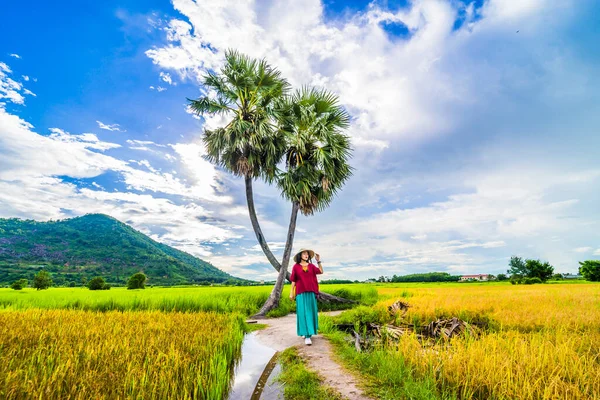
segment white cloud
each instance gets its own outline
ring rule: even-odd
[[[484,3],[482,12],[483,16],[493,21],[498,20],[504,23],[521,20],[539,14],[548,13],[557,9],[562,10],[567,9],[574,4],[570,1],[560,0],[524,0],[516,1],[494,0],[490,0]]]
[[[17,54],[13,53],[11,54],[10,55],[10,56],[18,59],[21,59],[21,56]]]
[[[152,141],[138,140],[126,139],[126,143],[130,145],[128,149],[134,150],[145,151],[153,153],[162,153],[153,147],[163,148],[167,147],[166,145],[158,144]]]
[[[23,80],[28,81],[30,80],[29,76],[25,75],[22,75]]]
[[[378,24],[385,16],[375,5],[367,12],[337,26],[323,22],[321,3],[315,1],[293,2],[279,2],[261,10],[261,19],[255,7],[248,3],[242,5],[225,2],[219,4],[179,0],[174,2],[174,7],[188,17],[192,25],[184,21],[172,20],[167,28],[167,37],[172,43],[165,47],[149,50],[146,54],[159,66],[173,70],[183,77],[198,80],[207,69],[216,69],[222,61],[224,50],[233,46],[245,53],[258,57],[266,57],[274,64],[279,66],[295,85],[313,81],[316,76],[319,84],[327,86],[339,93],[343,102],[357,118],[354,122],[358,142],[385,149],[387,137],[400,135],[409,138],[424,136],[449,129],[452,125],[453,115],[446,112],[440,119],[444,104],[461,102],[460,88],[450,86],[446,71],[433,66],[432,61],[441,58],[447,50],[455,12],[451,7],[443,2],[415,2],[409,13],[400,10],[397,15],[386,14],[385,18],[405,21],[420,30],[410,44],[392,43]],[[296,9],[303,14],[303,18],[297,18]]]
[[[591,247],[580,247],[573,249],[574,252],[579,253],[588,253],[592,251],[594,249]]]
[[[483,164],[474,169],[455,171],[423,177],[429,186],[450,182],[465,185],[464,193],[451,195],[442,200],[408,208],[402,204],[390,211],[380,212],[372,208],[372,215],[359,217],[347,203],[338,206],[346,210],[341,217],[320,216],[313,218],[300,219],[298,225],[307,228],[307,233],[297,233],[297,241],[311,241],[328,261],[331,272],[342,271],[362,277],[420,272],[435,270],[457,273],[499,273],[506,269],[507,257],[513,254],[548,260],[562,271],[576,270],[576,264],[568,251],[572,244],[595,237],[600,223],[600,216],[593,212],[593,202],[582,204],[582,199],[588,198],[600,181],[600,170],[567,171],[547,166],[542,170],[529,170],[527,175],[523,174],[524,165],[504,166],[494,159],[493,167]],[[549,241],[550,236],[562,238],[559,243]],[[388,261],[373,262],[374,258]],[[590,247],[579,251],[591,251]],[[367,187],[365,192],[373,191]]]
[[[4,117],[16,117],[0,113],[0,130],[4,135],[0,136],[0,142],[9,153],[20,155],[14,158],[6,157],[0,161],[1,170],[0,179],[7,179],[21,174],[41,176],[63,175],[81,178],[94,177],[110,170],[118,172],[123,176],[124,182],[130,190],[147,191],[175,195],[192,199],[205,200],[218,203],[230,203],[232,198],[218,194],[214,189],[220,186],[215,179],[218,173],[213,166],[203,160],[209,166],[203,170],[195,170],[192,179],[195,183],[190,185],[170,173],[163,173],[152,168],[146,160],[139,162],[148,167],[149,171],[144,171],[130,167],[126,162],[112,157],[99,154],[90,150],[104,151],[120,147],[116,144],[101,141],[93,134],[72,135],[57,128],[51,128],[52,135],[45,137],[31,132],[28,125],[22,125],[20,130],[10,130],[10,126],[3,126]],[[29,138],[27,147],[22,145],[23,140],[17,140],[17,134],[22,139]],[[183,151],[188,145],[178,144],[172,146]],[[27,154],[26,161],[20,158]],[[13,138],[12,142],[3,140]],[[200,168],[198,164],[190,167]],[[16,134],[9,136],[9,131]],[[29,165],[31,169],[24,168]]]
[[[96,121],[100,129],[111,131],[126,132],[126,130],[121,130],[120,125],[118,124],[104,124],[104,123],[100,121]]]
[[[174,85],[174,83],[170,74],[168,73],[162,72],[161,71],[159,75],[162,80],[170,85]]]
[[[596,249],[593,253],[593,255],[600,255],[600,248],[598,249]]]
[[[11,102],[22,105],[24,104],[24,97],[19,93],[24,87],[18,82],[17,82],[8,76],[13,72],[8,65],[0,61],[0,99],[6,99]]]
[[[56,176],[65,175],[77,178],[93,177],[109,170],[120,170],[126,167],[124,162],[91,150],[103,151],[114,148],[120,145],[101,141],[93,134],[72,135],[54,127],[50,136],[43,136],[33,132],[30,124],[16,116],[8,113],[0,106],[0,147],[2,156],[0,160],[0,179],[12,181],[32,177]]]
[[[121,147],[121,146],[117,144],[100,141],[96,135],[92,133],[85,133],[78,135],[73,135],[58,128],[52,128],[49,130],[53,133],[48,137],[51,139],[58,142],[80,144],[82,149],[91,149],[103,151]]]
[[[136,140],[131,139],[127,139],[126,142],[127,143],[131,145],[144,145],[142,146],[150,145],[160,147],[167,147],[164,145],[158,144],[152,141]]]

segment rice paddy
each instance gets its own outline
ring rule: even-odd
[[[518,286],[488,283],[484,284],[395,284],[323,285],[322,290],[359,299],[364,304],[334,319],[325,318],[320,325],[334,343],[342,362],[365,377],[370,392],[376,399],[600,399],[600,285],[591,283]],[[244,318],[256,311],[269,294],[270,287],[186,287],[182,288],[150,288],[140,291],[129,291],[119,288],[95,292],[80,288],[52,288],[46,291],[0,289],[0,398],[82,399],[87,398],[181,398],[214,399],[226,398],[235,363],[239,356],[245,327]],[[376,322],[426,324],[432,320],[453,316],[484,326],[481,337],[459,337],[425,347],[415,336],[408,335],[368,352],[358,353],[332,325],[336,322]],[[390,317],[386,307],[397,299],[402,299],[411,305],[405,317]],[[279,314],[293,310],[286,288]]]
[[[165,313],[157,311],[131,312],[109,312],[103,313],[74,310],[51,310],[30,309],[14,311],[0,311],[0,398],[7,399],[102,399],[125,398],[148,399],[220,399],[226,396],[234,364],[239,355],[244,332],[244,321],[236,314],[196,313]]]
[[[340,355],[350,367],[364,374],[370,384],[372,393],[380,398],[541,399],[600,399],[600,284],[574,284],[515,286],[506,284],[406,285],[380,285],[377,290],[386,298],[371,309],[350,310],[337,321],[346,321],[386,319],[387,308],[395,299],[402,298],[411,305],[405,317],[386,322],[424,324],[432,320],[456,316],[465,320],[485,325],[481,338],[460,337],[430,346],[424,346],[415,335],[405,336],[396,343],[385,345],[369,353],[356,353],[331,326],[331,320],[325,324],[337,346]]]

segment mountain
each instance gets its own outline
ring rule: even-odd
[[[129,226],[111,217],[101,214],[89,214],[84,216],[60,221],[38,222],[30,220],[10,219],[0,219],[0,286],[21,278],[27,278],[31,280],[37,271],[43,268],[52,274],[56,285],[81,285],[82,278],[89,279],[95,276],[101,276],[110,284],[125,284],[132,274],[141,271],[148,276],[148,284],[167,285],[206,282],[221,282],[238,279],[218,269],[209,263],[191,255],[155,241]]]

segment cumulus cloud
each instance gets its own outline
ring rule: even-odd
[[[328,20],[324,15],[323,3],[315,0],[244,3],[174,0],[173,5],[186,19],[173,19],[163,26],[168,43],[145,52],[156,65],[179,75],[181,79],[199,82],[205,72],[222,66],[224,50],[232,47],[254,57],[265,57],[297,86],[308,83],[334,90],[354,117],[349,132],[357,149],[353,162],[356,174],[330,209],[314,220],[300,218],[299,239],[313,238],[340,263],[329,271],[342,275],[347,267],[364,276],[370,271],[433,268],[457,272],[504,271],[508,253],[526,252],[551,259],[566,269],[574,269],[569,253],[586,235],[594,237],[599,217],[592,205],[599,173],[585,149],[594,146],[592,112],[573,114],[566,111],[581,103],[595,104],[598,79],[590,81],[590,69],[572,49],[558,47],[562,28],[578,19],[574,1],[527,0],[520,2],[489,0],[480,5],[473,3],[415,0],[395,10],[374,2],[363,11]],[[576,161],[564,155],[563,126],[570,126],[580,140],[566,145],[583,156]],[[392,23],[405,28],[405,35],[398,37],[385,28]],[[219,126],[223,121],[208,118],[204,126]],[[275,197],[258,200],[259,204],[280,203]],[[393,261],[374,261],[384,257]]]
[[[479,55],[469,48],[482,46],[492,36],[504,35],[508,29],[497,22],[539,14],[545,16],[558,7],[572,3],[565,1],[555,3],[539,0],[518,2],[488,1],[483,9],[476,11],[484,17],[456,32],[453,28],[459,13],[459,6],[445,1],[415,1],[405,8],[391,11],[374,3],[365,11],[341,21],[327,21],[323,16],[323,5],[316,0],[282,1],[274,3],[200,2],[189,0],[174,0],[174,7],[189,20],[172,19],[166,27],[168,45],[147,50],[146,54],[160,67],[174,71],[184,79],[199,80],[207,70],[216,69],[223,63],[223,51],[232,47],[252,56],[265,57],[280,68],[295,85],[314,83],[333,89],[355,118],[352,129],[356,144],[384,149],[390,140],[419,141],[449,132],[461,125],[473,104],[485,91],[497,90],[494,74],[509,72],[512,67],[511,59],[500,59],[496,66],[482,65]],[[404,24],[412,34],[409,40],[396,40],[382,27],[382,22],[392,22]],[[475,13],[471,4],[470,14]]]

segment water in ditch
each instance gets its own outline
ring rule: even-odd
[[[259,342],[256,336],[256,332],[252,332],[245,335],[241,351],[241,359],[235,368],[232,386],[229,392],[228,400],[270,400],[283,399],[283,388],[280,383],[273,381],[280,371],[280,367],[277,361],[277,355],[275,350]]]

